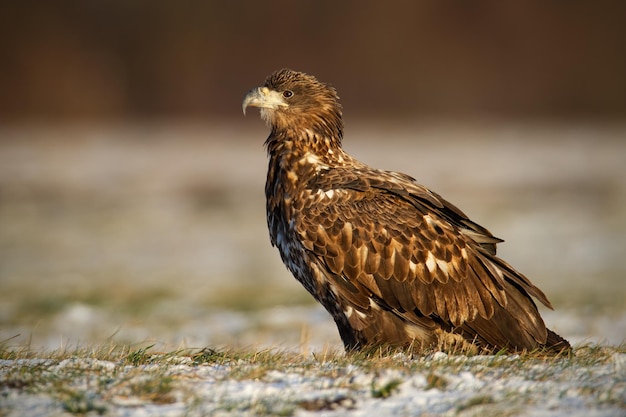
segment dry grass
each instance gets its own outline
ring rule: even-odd
[[[255,379],[242,370],[255,369],[255,374],[273,370],[286,370],[295,369],[314,372],[319,376],[338,377],[337,369],[356,366],[365,371],[374,373],[386,370],[397,370],[409,373],[425,371],[431,374],[434,370],[444,368],[448,371],[458,372],[476,362],[484,369],[505,367],[510,370],[523,370],[537,364],[548,365],[541,378],[547,377],[559,368],[576,367],[591,367],[604,364],[616,354],[626,354],[626,344],[615,346],[587,345],[577,346],[571,355],[548,355],[540,351],[512,355],[502,352],[492,355],[478,355],[470,351],[448,354],[438,351],[434,351],[417,354],[389,348],[379,348],[347,354],[340,350],[331,349],[309,354],[303,354],[276,348],[258,350],[246,349],[182,349],[165,352],[154,351],[154,345],[119,345],[111,343],[90,347],[41,351],[33,350],[28,346],[10,347],[6,341],[0,348],[0,360],[12,361],[18,364],[24,360],[41,360],[41,366],[48,366],[68,360],[82,359],[111,362],[120,367],[154,365],[166,367],[181,364],[190,366],[213,365],[231,366],[230,376],[239,379]],[[433,387],[446,385],[435,377],[429,377],[429,384]]]
[[[166,352],[154,351],[152,346],[133,346],[111,344],[46,352],[32,350],[27,346],[12,349],[6,345],[0,348],[0,393],[5,396],[27,399],[31,396],[43,396],[51,399],[56,406],[71,414],[80,415],[88,413],[105,414],[118,407],[173,404],[182,403],[190,410],[206,408],[207,397],[197,387],[207,380],[214,384],[239,383],[255,383],[270,384],[278,380],[302,380],[313,381],[312,387],[332,387],[333,396],[321,389],[319,396],[309,397],[296,393],[278,399],[268,396],[243,405],[232,396],[212,399],[211,408],[235,414],[245,409],[255,415],[292,415],[296,410],[353,409],[361,397],[380,400],[396,396],[404,383],[423,375],[423,390],[449,391],[458,385],[458,375],[470,373],[477,379],[508,380],[523,379],[538,384],[563,384],[573,377],[580,378],[575,389],[600,407],[617,406],[623,399],[623,374],[593,376],[595,372],[615,360],[616,355],[626,355],[626,345],[612,347],[592,345],[578,347],[573,355],[565,357],[547,357],[539,352],[513,356],[502,354],[490,356],[448,355],[439,352],[418,356],[382,349],[348,355],[335,351],[325,351],[307,355],[273,349],[249,350],[185,349]],[[459,413],[469,409],[502,406],[507,401],[521,405],[536,404],[527,394],[508,389],[506,396],[476,392],[456,407]]]

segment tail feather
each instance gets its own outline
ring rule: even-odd
[[[569,342],[565,339],[556,333],[549,329],[547,329],[547,338],[546,343],[544,347],[551,352],[558,353],[564,353],[571,352],[572,348]]]

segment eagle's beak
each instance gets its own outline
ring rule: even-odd
[[[287,106],[281,94],[266,87],[258,87],[249,91],[245,97],[242,104],[242,109],[245,116],[247,107],[255,107],[267,109],[277,109],[278,107]]]

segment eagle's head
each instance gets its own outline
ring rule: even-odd
[[[340,141],[343,129],[341,107],[338,96],[335,89],[329,85],[318,81],[315,77],[289,69],[281,69],[271,74],[265,81],[264,85],[250,90],[245,97],[242,106],[244,115],[248,107],[259,107],[262,118],[271,126],[274,133],[284,133],[290,136],[300,135],[307,130],[327,138],[334,138]]]

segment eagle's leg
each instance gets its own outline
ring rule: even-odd
[[[345,348],[346,352],[353,352],[358,351],[364,348],[367,344],[367,340],[355,330],[351,327],[346,316],[342,313],[337,315],[333,314],[333,317],[338,329],[341,338]]]
[[[333,318],[337,327],[346,351],[349,352],[359,351],[368,345],[368,340],[361,332],[353,328],[344,312],[344,310],[337,299],[336,294],[331,290],[330,285],[327,283],[318,288],[317,293],[313,292],[312,294],[330,314]]]

